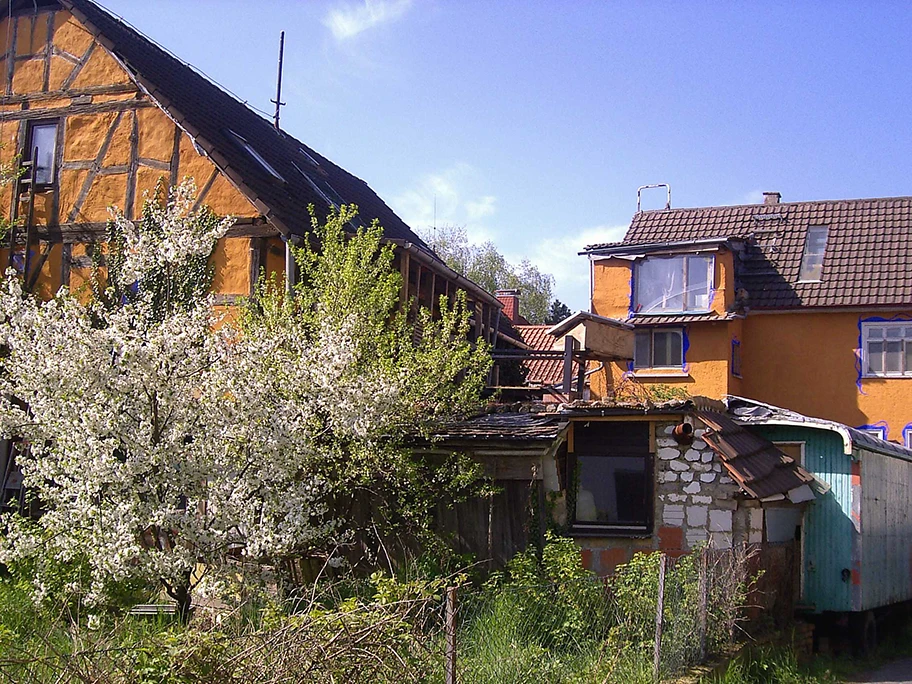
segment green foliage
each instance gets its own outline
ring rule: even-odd
[[[382,229],[376,224],[352,231],[356,209],[347,205],[331,213],[323,223],[312,217],[312,231],[301,247],[292,247],[300,278],[289,297],[282,282],[261,277],[257,295],[240,311],[239,324],[242,334],[261,338],[316,339],[327,331],[345,331],[346,344],[355,350],[344,374],[382,388],[395,388],[385,421],[367,439],[342,437],[322,428],[320,473],[334,502],[334,511],[347,518],[349,532],[368,531],[366,536],[376,541],[378,532],[390,537],[426,538],[431,527],[433,510],[441,499],[456,500],[478,493],[482,472],[480,465],[461,453],[431,458],[414,454],[409,445],[420,438],[428,438],[440,422],[476,413],[481,406],[481,394],[492,362],[487,344],[470,340],[470,314],[463,291],[450,301],[442,297],[437,315],[424,308],[400,307],[401,274],[393,266],[393,245],[384,243]],[[370,519],[354,521],[347,513],[359,507],[359,501],[370,501]]]
[[[99,268],[101,264],[101,249],[96,246],[92,251],[94,265],[92,281],[93,294],[98,301],[109,308],[116,307],[139,298],[140,286],[144,292],[151,293],[154,310],[163,318],[173,307],[189,305],[207,296],[214,276],[214,268],[209,262],[209,254],[192,254],[177,262],[161,263],[151,268],[142,281],[131,286],[126,285],[123,273],[128,251],[122,223],[112,219],[108,224],[108,247],[105,261],[107,268],[107,278],[102,278]],[[167,185],[160,178],[153,193],[144,203],[141,216],[137,221],[139,232],[152,238],[153,242],[159,241],[165,234],[168,227],[161,222],[169,199]],[[221,220],[206,205],[189,215],[197,233],[202,233],[217,226]]]
[[[571,315],[571,309],[559,300],[555,298],[552,302],[549,309],[548,316],[545,322],[550,325],[554,325],[562,321]]]
[[[526,258],[517,265],[509,263],[493,243],[488,241],[480,245],[470,243],[464,227],[446,226],[433,231],[423,231],[422,236],[431,248],[454,270],[491,292],[501,289],[516,289],[520,291],[521,314],[532,324],[547,323],[554,279],[551,274],[543,273]]]

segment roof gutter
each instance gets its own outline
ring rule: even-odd
[[[588,247],[577,254],[581,255],[604,255],[609,256],[618,255],[648,253],[672,249],[701,248],[729,246],[735,242],[744,242],[741,238],[726,236],[703,238],[695,240],[689,240],[649,243],[636,243],[626,244],[609,247]]]

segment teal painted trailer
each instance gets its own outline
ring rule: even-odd
[[[807,507],[802,527],[801,601],[813,613],[872,613],[877,609],[912,600],[912,450],[835,422],[812,418],[755,402],[730,398],[729,407],[749,427],[772,442],[802,444],[803,466],[819,480],[817,498]]]

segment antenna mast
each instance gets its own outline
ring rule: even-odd
[[[286,105],[281,100],[282,74],[283,66],[284,42],[285,32],[281,30],[280,37],[280,42],[278,62],[277,92],[276,99],[269,101],[276,105],[274,117],[274,126],[278,131],[280,128],[280,107]]]

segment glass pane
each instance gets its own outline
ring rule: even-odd
[[[576,520],[582,522],[597,522],[609,524],[645,524],[648,518],[646,458],[640,456],[579,456],[577,460],[579,471],[579,486],[576,503]]]
[[[882,339],[884,335],[884,329],[881,327],[871,327],[867,329],[867,333],[868,339]]]
[[[712,257],[687,257],[687,310],[709,310],[710,289],[712,261]]]
[[[683,310],[684,296],[683,289],[683,257],[673,258],[647,258],[638,263],[636,274],[636,311],[640,313],[657,313]]]
[[[56,136],[57,128],[56,124],[45,124],[32,127],[31,148],[26,155],[30,158],[37,147],[36,168],[36,183],[41,184],[53,183],[54,178],[54,161],[56,145]]]
[[[886,339],[900,339],[902,336],[902,329],[898,327],[890,327],[886,329]]]
[[[635,337],[634,368],[645,368],[651,366],[651,331],[637,331]]]
[[[810,227],[808,231],[806,246],[806,253],[811,254],[817,254],[822,255],[825,251],[828,234],[828,227],[817,226],[815,227]]]
[[[912,341],[906,340],[905,345],[905,362],[903,370],[906,374],[912,374]]]
[[[654,356],[655,366],[682,366],[682,345],[680,333],[675,331],[671,332],[654,332]]]
[[[806,254],[802,260],[799,276],[799,280],[812,281],[818,281],[821,279],[823,258],[823,254]]]
[[[868,373],[883,373],[883,353],[884,343],[881,341],[870,341],[867,348],[868,364]]]
[[[885,372],[890,373],[896,373],[901,372],[902,354],[902,342],[898,340],[894,341],[886,341],[885,366]]]

